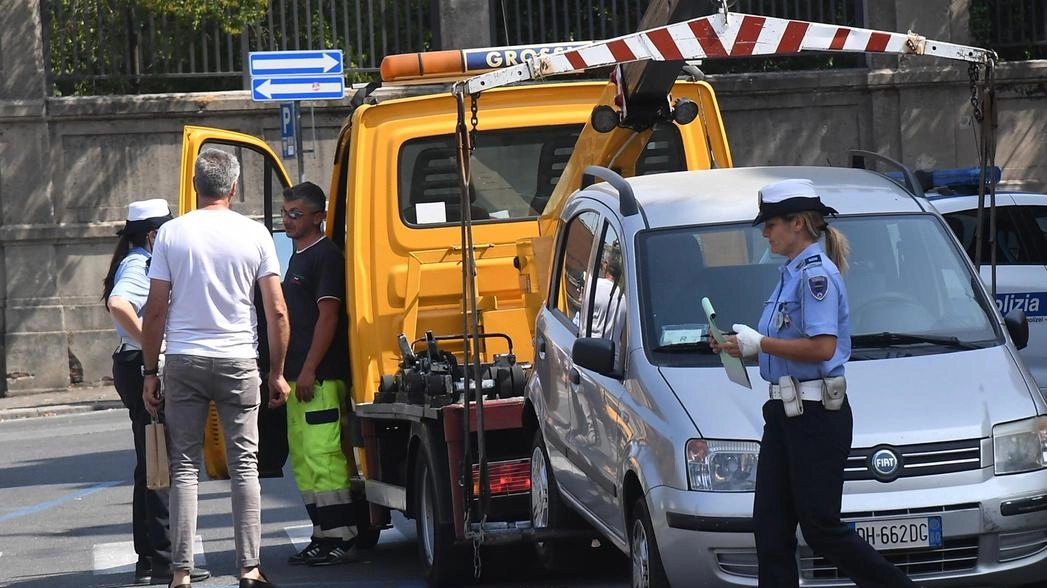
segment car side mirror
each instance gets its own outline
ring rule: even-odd
[[[1017,349],[1023,349],[1028,345],[1029,331],[1028,320],[1023,310],[1015,309],[1007,313],[1004,318],[1006,327]]]
[[[615,343],[607,339],[591,337],[583,337],[575,340],[572,349],[572,360],[577,365],[605,376],[615,376],[614,366],[615,358]]]

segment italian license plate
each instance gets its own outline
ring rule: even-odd
[[[861,537],[877,550],[887,550],[913,548],[936,548],[942,546],[942,530],[941,517],[932,516],[930,517],[854,521],[846,523]]]

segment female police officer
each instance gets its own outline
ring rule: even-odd
[[[852,413],[845,395],[844,364],[850,355],[850,331],[847,296],[839,268],[846,268],[847,242],[841,232],[828,226],[824,217],[838,212],[822,203],[809,180],[792,179],[770,184],[759,191],[759,213],[752,225],[764,224],[763,233],[772,252],[789,258],[787,263],[779,268],[781,279],[766,303],[757,330],[739,323],[721,347],[713,342],[714,351],[724,350],[734,357],[759,355],[761,376],[770,382],[770,399],[762,406],[765,425],[759,456],[754,506],[755,534],[761,587],[798,587],[795,527],[799,524],[805,539],[815,552],[829,560],[861,587],[915,586],[901,571],[894,567],[840,519],[844,467],[852,439]],[[818,242],[825,235],[826,251]]]

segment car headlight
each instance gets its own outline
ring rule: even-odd
[[[725,492],[745,492],[754,490],[756,477],[759,449],[758,442],[691,439],[686,443],[686,459],[690,490]]]
[[[1047,468],[1047,415],[993,426],[994,467],[996,475],[1012,474]]]

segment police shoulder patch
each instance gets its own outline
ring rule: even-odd
[[[814,276],[810,276],[807,281],[808,288],[815,299],[820,301],[824,299],[828,290],[828,277],[823,275],[818,275]]]

